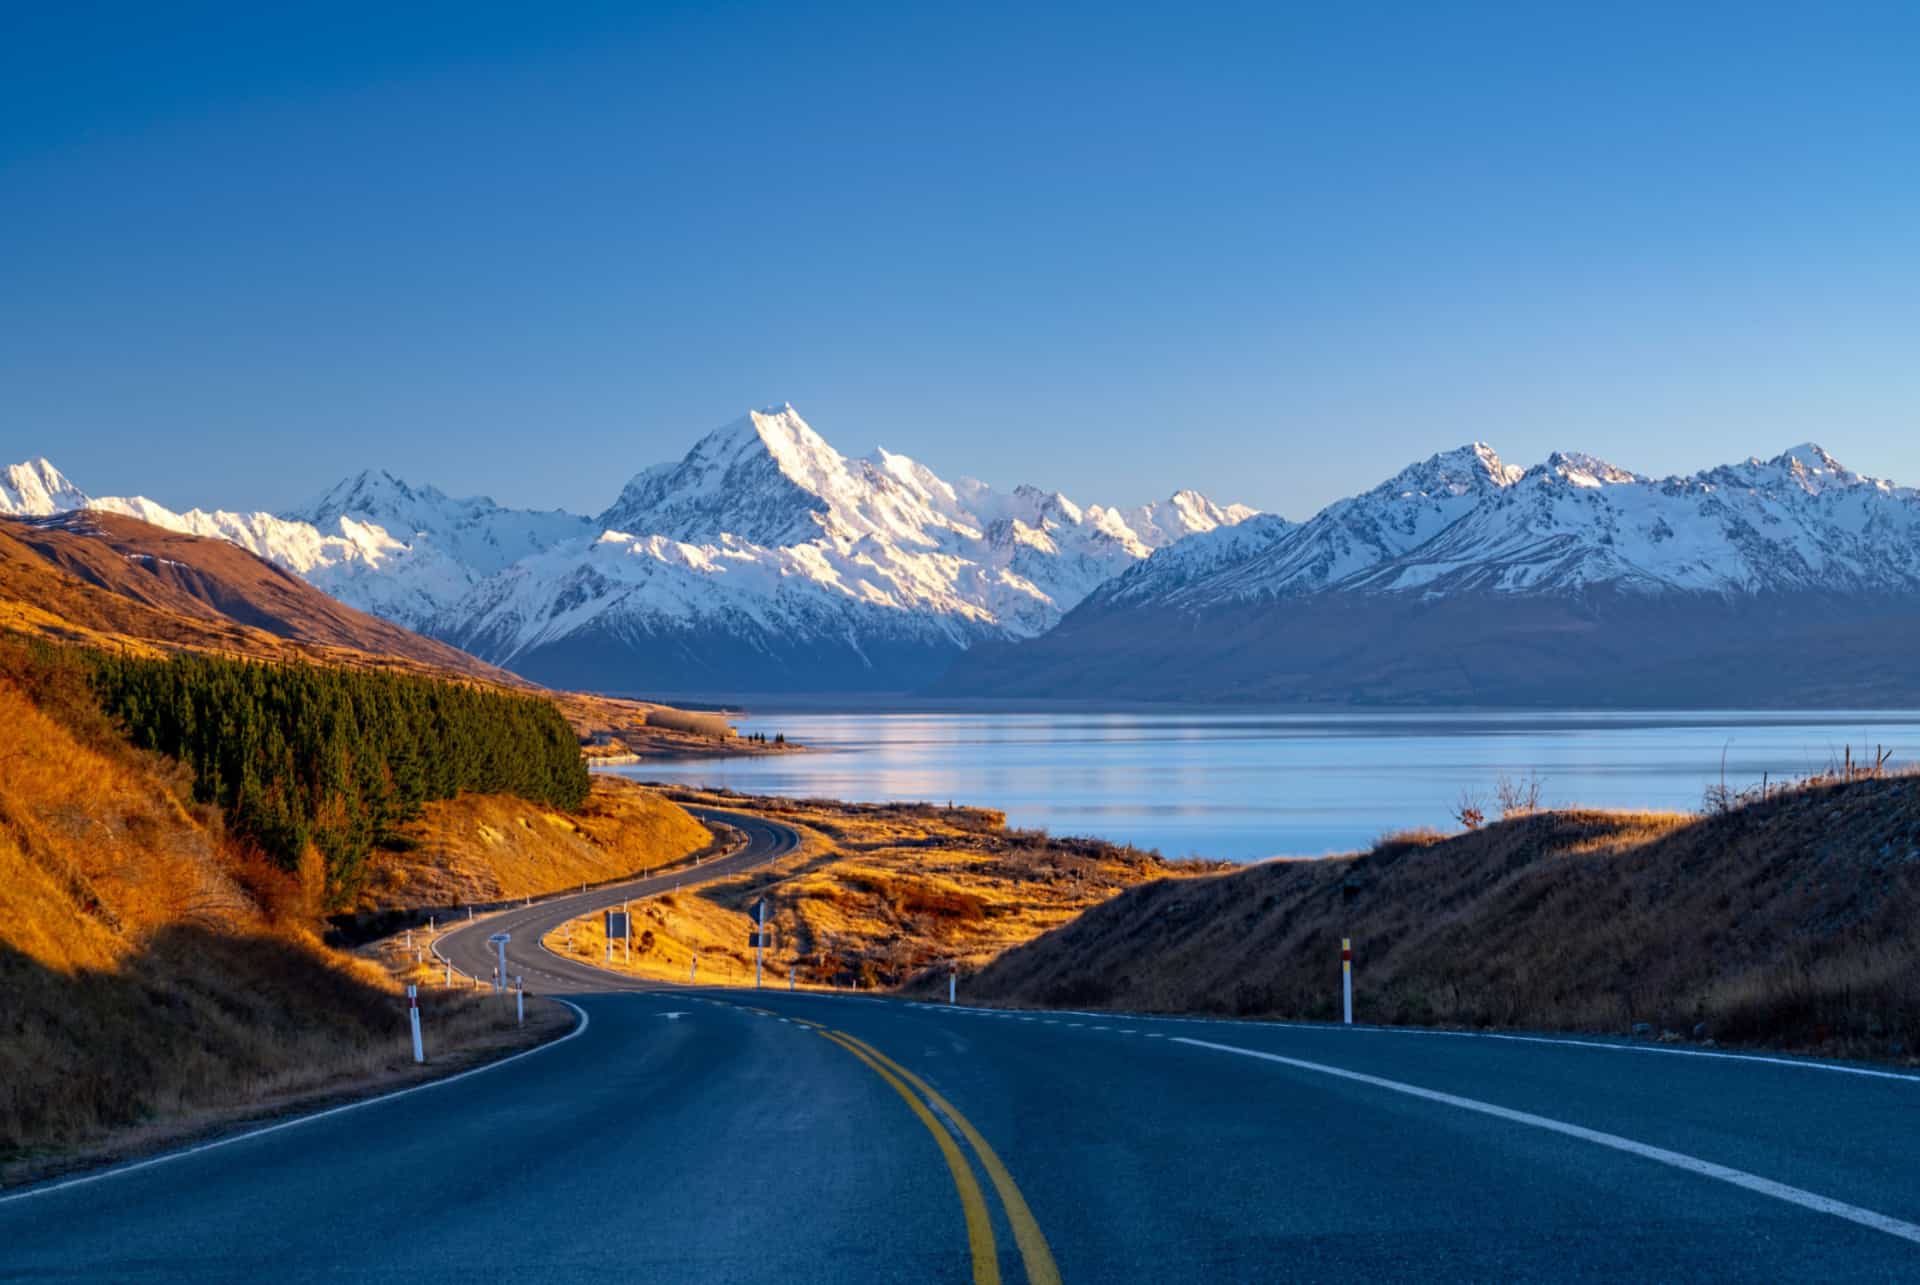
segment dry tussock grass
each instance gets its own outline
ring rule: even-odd
[[[422,818],[403,827],[404,849],[376,852],[372,874],[356,908],[364,911],[458,905],[537,895],[649,870],[696,852],[711,843],[711,833],[674,803],[625,779],[595,776],[587,804],[578,813],[565,814],[510,796],[470,795],[426,804]]]
[[[1056,839],[1039,832],[1008,831],[999,812],[915,804],[867,805],[687,792],[672,796],[680,800],[762,813],[800,830],[802,848],[772,868],[635,904],[635,934],[648,934],[635,948],[632,969],[646,976],[685,982],[691,958],[700,958],[700,981],[751,980],[750,907],[764,895],[776,945],[766,953],[771,974],[783,984],[791,966],[800,985],[890,987],[957,962],[965,973],[1139,883],[1217,867],[1168,862],[1152,854],[1095,840]],[[601,921],[596,914],[548,937],[548,946],[596,964],[605,958]]]
[[[1095,909],[1071,926],[997,960],[972,987],[983,999],[1014,1003],[1330,1020],[1338,1003],[1340,937],[1354,938],[1356,1015],[1373,1022],[1621,1031],[1645,1022],[1650,1030],[1788,1047],[1911,1057],[1920,1036],[1920,778],[1882,776],[1782,792],[1722,815],[1706,817],[1571,811],[1534,814],[1442,840],[1391,838],[1371,853],[1348,858],[1271,862],[1207,879],[1148,885]]]

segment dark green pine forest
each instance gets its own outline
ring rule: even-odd
[[[269,664],[193,655],[154,660],[96,653],[91,659],[91,682],[104,710],[123,725],[134,744],[181,760],[192,768],[196,800],[221,806],[231,830],[255,842],[277,863],[294,871],[310,843],[324,860],[329,903],[347,905],[366,880],[368,855],[377,844],[398,842],[397,827],[419,815],[423,803],[465,792],[508,793],[570,812],[584,804],[590,784],[575,735],[548,700],[415,676],[298,664]]]

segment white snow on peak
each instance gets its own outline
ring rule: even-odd
[[[1449,594],[1462,592],[1581,593],[1602,587],[1637,593],[1688,592],[1731,594],[1802,591],[1885,594],[1920,593],[1920,492],[1853,473],[1816,445],[1678,478],[1649,479],[1587,455],[1559,452],[1531,470],[1506,467],[1491,449],[1478,444],[1416,464],[1370,492],[1330,505],[1308,521],[1283,530],[1247,523],[1242,536],[1206,557],[1199,541],[1157,555],[1103,592],[1118,600],[1168,603],[1191,611],[1233,599],[1332,592]]]
[[[42,457],[7,467],[0,476],[0,514],[28,517],[44,517],[85,507],[89,497],[72,483],[46,458]]]
[[[1542,469],[1547,474],[1559,478],[1574,486],[1588,488],[1639,482],[1645,479],[1627,470],[1620,469],[1597,457],[1581,453],[1556,451],[1549,456]]]

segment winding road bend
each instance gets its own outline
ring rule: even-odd
[[[1478,1279],[1920,1279],[1920,1077],[1867,1067],[1568,1040],[1056,1012],[1003,1012],[837,995],[633,984],[542,951],[539,935],[567,917],[692,879],[684,872],[510,911],[441,938],[457,967],[489,976],[488,934],[510,931],[509,965],[582,1014],[572,1036],[493,1068],[164,1160],[0,1197],[0,1280],[580,1280],[817,1282]],[[759,818],[714,813],[747,831],[748,845],[699,875],[734,873],[789,850],[793,832]]]

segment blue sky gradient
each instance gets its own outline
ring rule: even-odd
[[[7,17],[0,62],[0,455],[47,454],[95,493],[145,492],[173,506],[287,507],[363,465],[508,502],[598,511],[628,476],[751,406],[789,399],[843,451],[883,444],[948,473],[1061,487],[1082,501],[1135,502],[1187,485],[1298,517],[1436,450],[1481,437],[1521,464],[1564,447],[1665,474],[1817,439],[1855,468],[1920,483],[1920,6],[1904,5],[537,6],[468,4],[408,9],[57,5]]]

